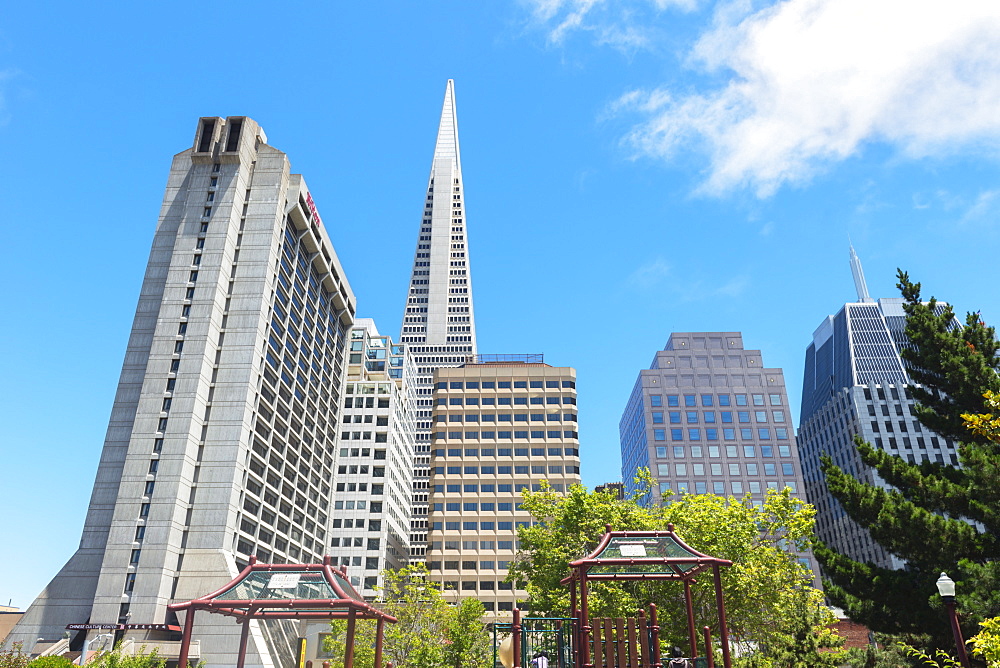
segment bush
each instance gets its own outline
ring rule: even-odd
[[[74,665],[70,660],[62,656],[54,656],[45,656],[39,657],[33,660],[28,664],[29,668],[69,668]]]

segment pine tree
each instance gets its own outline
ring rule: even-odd
[[[954,311],[933,298],[922,303],[919,283],[912,283],[905,271],[897,273],[907,319],[905,332],[910,344],[901,352],[915,385],[909,388],[917,402],[916,414],[922,425],[944,437],[960,443],[958,453],[961,468],[930,461],[915,465],[857,439],[859,454],[893,489],[887,490],[861,482],[833,464],[828,457],[822,461],[828,487],[848,514],[882,546],[907,562],[905,569],[893,570],[856,562],[820,544],[815,551],[829,580],[826,594],[854,619],[877,631],[940,637],[948,633],[933,582],[943,570],[957,581],[961,610],[971,631],[981,619],[1000,614],[1000,540],[1000,445],[984,434],[971,432],[962,416],[989,413],[985,392],[1000,391],[998,344],[994,329],[982,322],[978,313],[969,313],[963,327],[954,327]]]

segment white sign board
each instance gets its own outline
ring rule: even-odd
[[[641,544],[619,544],[620,553],[622,557],[646,557],[647,555],[645,545]]]
[[[300,578],[300,574],[296,573],[276,573],[271,575],[270,579],[267,586],[268,589],[293,589],[298,586]]]

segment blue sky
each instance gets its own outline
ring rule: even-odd
[[[359,315],[374,317],[384,332],[397,334],[445,81],[456,80],[480,351],[545,354],[548,363],[578,368],[584,482],[591,485],[619,478],[617,421],[637,375],[672,331],[739,330],[770,366],[783,367],[797,418],[804,350],[820,320],[854,295],[847,258],[849,237],[862,258],[873,296],[894,296],[894,268],[904,267],[934,295],[999,322],[995,270],[1000,199],[997,165],[1000,119],[1000,7],[996,2],[937,3],[912,0],[788,0],[778,3],[694,0],[389,1],[366,3],[14,3],[0,17],[0,208],[6,315],[0,335],[0,467],[6,511],[0,515],[0,602],[26,606],[75,549],[87,504],[171,156],[189,147],[199,115],[251,115],[306,178],[358,298]]]

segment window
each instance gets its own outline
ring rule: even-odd
[[[663,405],[662,400],[662,395],[652,395],[649,397],[650,401],[650,405],[653,407],[660,407]]]
[[[686,422],[689,424],[699,424],[699,416],[697,411],[686,411]]]
[[[761,394],[752,394],[753,401],[753,405],[757,406],[761,406],[765,405],[764,400],[764,396]]]
[[[790,463],[782,463],[781,466],[783,475],[791,476],[794,475],[793,465]]]
[[[781,396],[780,394],[770,394],[769,396],[770,406],[778,406],[782,405]]]
[[[675,441],[679,441],[683,440],[683,430],[679,428],[674,428],[670,430],[671,432],[671,440]]]
[[[667,398],[669,407],[679,407],[679,397],[676,395],[668,395]]]
[[[747,406],[747,395],[743,394],[736,394],[735,397],[737,406]]]
[[[688,428],[688,439],[694,441],[700,440],[700,429],[696,428]]]
[[[669,415],[669,419],[670,423],[675,424],[680,424],[681,422],[680,411],[670,411],[668,415]]]
[[[702,406],[707,407],[711,407],[714,405],[713,400],[713,395],[707,394],[709,395],[701,395]]]
[[[755,421],[759,423],[767,423],[767,411],[755,411]]]
[[[684,395],[684,401],[686,407],[694,407],[697,405],[696,400],[696,395]]]
[[[652,412],[652,420],[654,424],[662,424],[664,421],[663,412]]]

